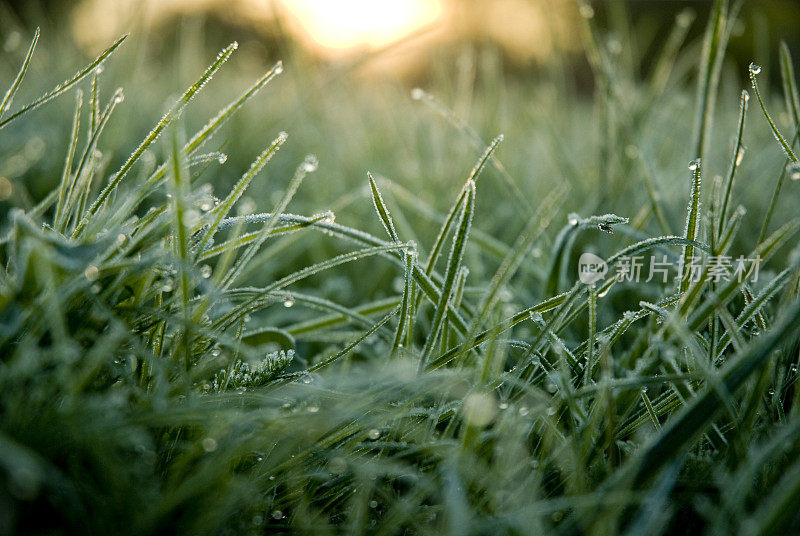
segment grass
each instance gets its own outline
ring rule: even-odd
[[[417,91],[377,116],[395,126],[396,139],[354,119],[318,119],[327,108],[309,103],[299,137],[357,170],[352,176],[293,145],[292,133],[237,118],[263,95],[276,90],[275,109],[320,80],[309,70],[281,91],[282,64],[273,65],[216,114],[193,100],[236,54],[236,44],[226,47],[149,129],[113,120],[126,106],[118,89],[103,106],[101,95],[122,39],[57,88],[19,106],[39,36],[38,30],[0,107],[0,129],[12,191],[0,251],[0,475],[0,533],[253,534],[268,532],[375,534],[789,534],[800,529],[800,423],[797,379],[800,309],[796,244],[800,227],[793,204],[797,135],[797,89],[789,48],[780,50],[783,99],[760,87],[757,67],[747,75],[762,114],[747,114],[750,95],[724,77],[724,50],[739,6],[719,0],[707,24],[693,117],[687,73],[696,69],[683,13],[648,79],[631,75],[634,59],[614,56],[589,16],[581,27],[597,91],[591,104],[566,91],[506,83],[488,59],[474,91],[487,100],[464,117],[445,102],[449,91]],[[38,136],[34,109],[72,88],[76,97],[57,148],[43,157],[56,172],[37,177],[33,163],[12,175],[26,136]],[[699,259],[700,279],[626,281],[617,271],[636,254]],[[598,253],[609,265],[608,277],[589,286],[579,282],[576,260],[582,251]],[[715,258],[762,258],[758,277],[733,278],[735,268]],[[347,110],[345,82],[328,80],[327,95]],[[98,153],[107,136],[131,156],[119,159]],[[49,183],[49,193],[29,194],[25,175]],[[512,113],[505,137],[488,130]],[[600,132],[586,132],[587,117],[598,118]],[[346,130],[347,140],[326,136],[336,127]],[[453,156],[474,160],[455,170]]]

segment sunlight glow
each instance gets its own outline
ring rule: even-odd
[[[375,48],[389,44],[434,22],[443,15],[443,7],[440,1],[429,0],[284,0],[283,5],[293,15],[307,37],[323,48],[337,50],[344,50],[359,47]]]

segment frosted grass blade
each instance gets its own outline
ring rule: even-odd
[[[475,190],[475,182],[471,177],[465,186],[466,194],[458,228],[454,237],[451,251],[440,296],[431,323],[431,329],[421,356],[419,367],[419,373],[423,372],[441,330],[452,291],[454,282],[460,268],[470,229],[474,212]]]
[[[65,204],[69,178],[71,173],[73,160],[76,150],[80,125],[80,114],[82,106],[83,95],[79,89],[76,93],[76,108],[74,114],[70,138],[70,142],[58,191],[58,195],[53,222],[54,229],[61,229],[60,225]]]
[[[4,96],[2,101],[0,101],[0,120],[3,114],[11,104],[14,96],[20,85],[27,71],[31,59],[35,50],[40,34],[40,28],[37,27],[24,60],[14,80]]]
[[[122,43],[128,36],[124,35],[96,58],[96,59],[70,79],[57,86],[48,93],[9,116],[5,119],[0,121],[0,130],[8,124],[22,115],[37,108],[63,93],[75,85],[105,61]]]
[[[798,163],[798,158],[786,140],[783,136],[767,110],[764,102],[760,93],[757,81],[757,76],[761,71],[761,67],[755,63],[751,63],[749,67],[749,75],[752,87],[754,91],[755,95],[764,115],[768,122],[774,136],[781,146],[787,157],[793,162]]]
[[[371,173],[367,172],[374,207],[380,219],[383,226],[391,240],[399,243],[399,238],[388,210],[373,177]]]

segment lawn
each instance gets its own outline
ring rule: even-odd
[[[358,65],[323,65],[286,45],[283,58],[257,53],[250,38],[207,51],[200,27],[184,26],[180,45],[154,44],[146,34],[123,35],[94,58],[86,58],[50,25],[18,29],[28,42],[2,54],[0,67],[0,534],[642,534],[795,534],[800,532],[800,391],[796,390],[800,341],[798,218],[800,99],[794,65],[800,52],[783,43],[762,66],[725,54],[743,3],[717,0],[708,12],[683,11],[667,24],[664,39],[644,47],[644,30],[634,25],[611,33],[599,5],[581,4],[575,26],[583,49],[526,74],[510,73],[496,48],[465,48],[458,63],[436,55],[431,74],[411,82],[361,76]]]

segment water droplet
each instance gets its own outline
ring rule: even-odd
[[[556,384],[549,381],[546,387],[548,392],[553,393],[555,393],[557,390],[558,389]]]
[[[528,415],[529,411],[529,410],[527,407],[523,406],[518,409],[519,414],[523,416]]]
[[[573,226],[574,226],[578,225],[579,221],[579,217],[576,213],[572,213],[568,215],[568,223]]]
[[[293,307],[294,303],[295,305],[295,299],[291,296],[287,296],[283,302],[284,307],[289,308]]]
[[[743,89],[741,94],[741,98],[745,106],[748,102],[749,104],[750,97],[749,92],[745,89]]]
[[[791,180],[795,181],[800,180],[800,162],[793,162],[788,165],[786,169],[788,175]]]
[[[271,513],[271,517],[276,520],[282,519],[283,518],[283,514],[281,510],[275,510]]]
[[[761,72],[762,68],[759,64],[752,62],[749,66],[749,72],[753,75],[757,75]]]
[[[91,265],[84,270],[84,276],[90,281],[94,281],[98,279],[99,275],[99,270],[97,266]]]
[[[372,440],[378,440],[381,434],[379,430],[374,428],[368,432],[368,437]]]
[[[202,440],[202,448],[207,452],[212,452],[216,450],[218,446],[217,441],[212,437],[207,437]]]
[[[201,266],[200,271],[201,276],[205,279],[209,279],[212,274],[212,269],[210,265],[206,264],[205,264]]]
[[[219,348],[214,348],[211,352],[211,354],[213,357],[217,357],[220,355],[221,351]]]
[[[104,71],[104,65],[100,64],[102,65],[98,65],[94,70],[95,74],[97,74],[98,75],[103,73]]]
[[[323,222],[327,224],[333,224],[335,221],[335,215],[332,211],[328,210],[325,214],[323,218]]]
[[[311,413],[315,413],[319,412],[319,407],[315,405],[312,405],[308,407],[308,412]]]
[[[416,100],[420,100],[424,98],[426,92],[422,89],[417,87],[412,89],[411,94],[412,99]]]
[[[245,323],[252,321],[251,320],[251,316],[248,314],[246,314],[243,319]]]
[[[496,404],[493,396],[485,393],[470,393],[463,402],[463,408],[465,420],[469,425],[480,427],[489,424],[494,417],[496,412]]]
[[[221,164],[221,165],[226,163],[227,161],[227,154],[223,153],[220,153],[217,158],[218,163]]]
[[[121,245],[122,244],[127,240],[127,235],[123,233],[119,233],[117,237],[117,243]]]
[[[308,173],[311,173],[317,170],[318,166],[318,161],[316,156],[312,154],[307,155],[303,164],[303,170]]]
[[[552,416],[556,414],[556,408],[552,407],[548,407],[546,411],[546,412],[548,416]]]
[[[745,147],[740,147],[737,153],[735,165],[738,167],[741,163],[743,161],[744,155],[746,150]]]
[[[378,504],[378,502],[374,500],[371,500],[369,503],[369,507],[373,509],[377,508]]]
[[[274,67],[273,70],[274,74],[280,74],[283,72],[284,68],[282,61],[278,61]]]
[[[124,94],[122,88],[118,88],[115,93],[113,99],[114,99],[114,103],[118,104],[124,101]]]
[[[584,3],[580,5],[579,11],[581,16],[587,19],[593,18],[595,14],[594,10],[591,5]]]
[[[688,168],[691,171],[695,171],[700,167],[701,161],[699,158],[693,160],[689,163]]]
[[[235,41],[231,43],[231,46],[232,50],[237,50],[239,47],[238,41]]]

